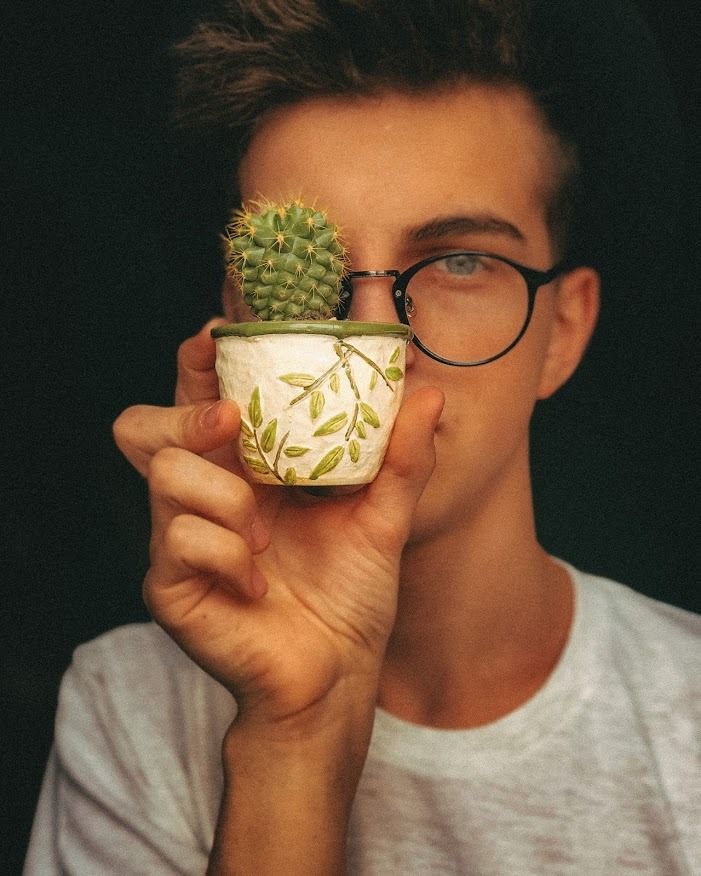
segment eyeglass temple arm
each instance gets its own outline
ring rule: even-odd
[[[572,270],[576,267],[576,262],[568,259],[558,263],[548,271],[537,271],[529,269],[520,268],[522,274],[526,280],[530,288],[534,290],[553,281],[555,279],[565,273]]]

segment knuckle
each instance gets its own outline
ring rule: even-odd
[[[250,525],[257,509],[257,504],[254,492],[250,485],[240,477],[223,469],[219,469],[212,481],[213,514],[220,522],[226,528],[238,533],[246,529]]]
[[[195,452],[201,452],[202,438],[205,433],[202,427],[202,416],[204,405],[177,405],[171,409],[172,413],[169,428],[171,445],[176,447]]]
[[[257,510],[257,502],[252,487],[247,482],[240,478],[237,478],[238,492],[238,506],[245,519],[252,519]]]
[[[148,471],[148,480],[151,491],[155,493],[162,493],[167,491],[168,486],[172,483],[174,474],[179,470],[183,457],[187,455],[187,451],[174,447],[165,447],[158,450],[151,458]]]
[[[179,423],[179,431],[180,439],[184,445],[191,443],[199,444],[200,440],[206,433],[202,420],[204,411],[208,405],[189,405],[181,409],[182,413]]]
[[[191,544],[193,536],[193,524],[194,520],[191,515],[181,514],[172,518],[165,530],[162,545],[167,554],[176,558],[183,558],[186,552],[187,547]]]
[[[230,505],[232,509],[237,508],[245,511],[254,510],[256,503],[255,495],[248,481],[239,474],[228,469],[223,466],[216,465],[219,473],[222,498],[226,500]]]
[[[141,597],[148,612],[155,621],[159,623],[165,619],[161,616],[163,611],[163,603],[162,592],[163,588],[166,583],[161,577],[160,573],[152,566],[146,574],[141,589]]]

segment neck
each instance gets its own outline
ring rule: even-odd
[[[397,716],[418,723],[442,727],[471,727],[497,720],[530,698],[546,681],[565,645],[572,619],[572,596],[568,573],[550,559],[536,541],[529,485],[525,493],[529,501],[505,503],[496,496],[477,515],[467,516],[460,524],[433,537],[410,545],[405,549],[397,619],[388,644],[380,687],[379,704]],[[507,490],[507,496],[524,495],[523,491]]]

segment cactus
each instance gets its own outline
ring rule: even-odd
[[[342,297],[341,283],[346,265],[346,251],[339,239],[337,227],[329,222],[322,211],[307,207],[296,200],[284,205],[265,202],[253,205],[257,210],[243,208],[235,213],[224,237],[227,272],[240,283],[245,301],[255,316],[263,320],[304,320],[333,318]]]

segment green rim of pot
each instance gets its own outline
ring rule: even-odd
[[[412,334],[410,327],[400,323],[376,323],[342,320],[317,320],[313,321],[267,321],[232,323],[211,329],[211,336],[216,339],[232,336],[249,337],[272,334],[296,334],[329,335],[338,338],[361,335],[389,335],[410,339]]]

